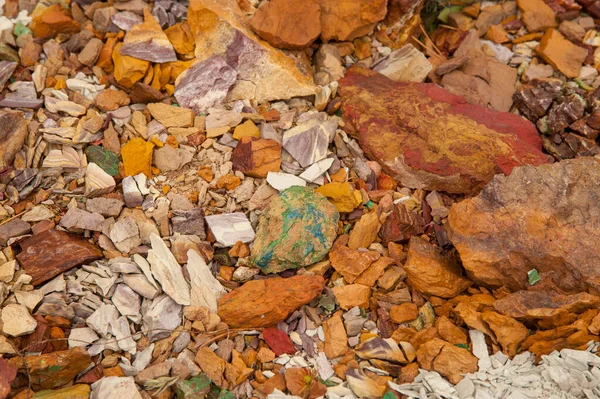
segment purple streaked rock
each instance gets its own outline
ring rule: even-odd
[[[111,17],[111,21],[120,28],[125,31],[130,31],[133,26],[143,23],[143,18],[137,14],[130,11],[123,11],[117,13]]]
[[[119,54],[130,56],[135,58],[152,62],[161,63],[177,61],[176,53],[168,38],[157,21],[146,8],[144,11],[144,23],[133,26],[126,35]]]

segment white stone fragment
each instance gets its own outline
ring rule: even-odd
[[[25,306],[18,304],[10,304],[3,307],[1,315],[2,327],[2,333],[15,337],[31,334],[35,330],[37,323],[35,319],[30,314],[28,310]]]
[[[104,377],[91,385],[92,391],[89,399],[112,399],[116,398],[129,399],[142,399],[142,397],[138,391],[133,377],[117,377],[114,376],[110,377]]]
[[[215,313],[217,312],[217,306],[218,300],[228,292],[213,275],[209,267],[201,256],[195,251],[190,249],[187,253],[188,258],[187,269],[190,277],[191,287],[191,306],[205,306]]]
[[[81,328],[72,328],[68,338],[68,342],[69,348],[84,346],[83,347],[90,345],[100,338],[91,328],[87,327]]]
[[[152,249],[148,251],[148,260],[151,266],[152,273],[163,289],[174,301],[181,305],[190,305],[191,301],[189,285],[185,279],[181,267],[176,260],[174,256],[160,237],[153,233],[150,236]]]
[[[315,163],[306,169],[303,173],[298,176],[310,183],[312,183],[320,177],[330,168],[334,161],[334,158],[326,158],[322,160]]]
[[[488,351],[487,346],[483,332],[476,330],[470,330],[469,333],[473,348],[473,353],[479,360],[478,362],[479,370],[485,370],[491,367],[491,360]]]
[[[280,172],[269,172],[266,179],[267,183],[277,190],[282,191],[290,187],[295,186],[306,186],[307,181],[291,174]]]
[[[230,247],[234,245],[239,241],[246,243],[250,243],[254,240],[255,234],[250,222],[244,213],[238,212],[239,213],[234,213],[206,216],[205,220],[207,224],[214,236],[218,244],[225,247]]]

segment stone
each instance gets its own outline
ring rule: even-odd
[[[340,245],[334,245],[329,254],[329,259],[333,268],[343,276],[345,281],[351,284],[354,283],[357,278],[374,262],[380,257],[379,253],[375,251],[361,251]]]
[[[385,384],[367,376],[363,370],[359,368],[354,368],[346,371],[346,379],[349,387],[356,397],[365,398],[376,398],[383,397],[386,391],[387,387]]]
[[[335,118],[327,118],[324,120],[315,117],[299,124],[295,127],[286,131],[283,135],[282,147],[295,158],[302,167],[307,167],[325,158],[328,150],[328,146],[333,140],[337,127],[338,123]]]
[[[513,357],[518,353],[520,345],[522,344],[529,335],[529,331],[526,326],[511,317],[502,315],[492,311],[484,311],[481,316],[484,322],[486,322],[494,333],[503,350],[508,356]]]
[[[387,1],[383,0],[320,0],[319,4],[321,8],[321,24],[322,28],[321,37],[324,42],[333,41],[348,41],[369,34],[374,28],[376,23],[384,19],[387,12]]]
[[[50,38],[54,37],[60,33],[67,34],[77,33],[80,28],[79,23],[71,18],[69,11],[63,8],[58,4],[53,4],[34,17],[29,27],[31,29],[34,38]]]
[[[513,167],[528,164],[538,165],[549,162],[549,158],[541,152],[541,141],[536,129],[531,123],[518,116],[466,104],[464,99],[453,95],[433,84],[394,82],[377,73],[354,67],[340,83],[340,93],[343,99],[342,106],[346,131],[359,139],[361,147],[370,158],[377,161],[385,172],[407,187],[444,191],[452,193],[471,193],[479,191],[496,173],[510,174]],[[402,126],[414,126],[420,133],[412,129],[403,129]],[[422,101],[421,105],[416,105],[414,101]],[[450,128],[456,133],[448,134]]]
[[[439,335],[445,340],[455,345],[460,344],[467,344],[467,334],[461,329],[455,325],[445,316],[441,316],[436,318],[435,326],[436,326]]]
[[[260,137],[260,132],[258,128],[252,121],[253,120],[248,119],[247,121],[242,124],[238,125],[234,130],[233,137],[235,140],[239,140],[243,137],[247,136],[252,137],[259,139]]]
[[[121,54],[120,51],[123,45],[122,43],[117,43],[113,48],[111,56],[114,66],[114,70],[113,72],[115,80],[122,86],[126,88],[131,88],[145,76],[150,64],[148,61],[142,60],[136,58]],[[102,55],[101,53],[100,60]]]
[[[298,275],[286,279],[277,277],[263,280],[252,280],[233,290],[219,300],[218,313],[222,320],[231,328],[255,328],[272,326],[285,319],[295,310],[301,306],[309,303],[324,289],[324,281],[321,276],[309,275]]]
[[[190,2],[187,19],[196,43],[195,55],[200,62],[180,76],[176,82],[176,96],[185,80],[187,86],[191,84],[204,93],[211,93],[207,98],[193,107],[198,113],[206,111],[206,105],[213,106],[222,101],[213,96],[213,86],[219,86],[219,92],[226,94],[226,102],[241,99],[253,100],[257,103],[275,100],[316,94],[318,90],[312,80],[312,74],[307,57],[302,54],[288,55],[256,37],[252,31],[244,13],[235,0],[218,1],[214,0],[195,0]],[[197,66],[196,73],[205,71],[208,64],[221,65],[210,73],[205,73],[203,79],[193,78],[191,70]],[[185,105],[179,98],[180,104]]]
[[[308,184],[306,181],[294,175],[288,173],[284,173],[274,172],[269,171],[267,174],[266,182],[275,189],[280,192],[284,191],[291,187],[297,186],[304,187]]]
[[[60,226],[70,231],[79,232],[85,230],[98,231],[102,231],[102,226],[104,222],[104,218],[98,214],[88,212],[78,208],[70,208],[60,220]]]
[[[203,398],[210,392],[211,388],[211,380],[206,374],[202,373],[187,380],[180,380],[175,383],[174,388],[175,395],[179,398],[186,399],[198,399]]]
[[[213,383],[220,388],[229,390],[246,380],[253,370],[246,367],[242,360],[242,367],[239,367],[233,364],[227,362],[218,356],[209,348],[205,346],[199,349],[194,359],[200,367],[208,376]]]
[[[194,126],[194,119],[195,115],[193,111],[189,109],[174,106],[161,103],[152,103],[147,105],[148,110],[154,119],[158,120],[165,128],[178,127],[182,128]]]
[[[392,306],[390,310],[390,317],[392,321],[397,324],[407,323],[408,322],[414,320],[419,316],[419,312],[417,306],[413,303],[403,303],[405,304],[396,305]]]
[[[129,11],[122,11],[115,14],[111,16],[111,20],[113,24],[117,26],[124,31],[128,31],[132,29],[135,25],[142,24],[144,21],[143,17],[133,12]]]
[[[24,144],[27,133],[27,126],[23,112],[9,109],[0,109],[0,168],[8,167],[12,164],[16,154]]]
[[[333,292],[340,307],[345,310],[348,310],[356,306],[364,309],[368,309],[370,304],[369,302],[371,295],[371,288],[361,284],[350,284],[343,286],[337,286],[333,287]]]
[[[172,331],[181,325],[183,307],[177,303],[167,295],[160,295],[153,299],[143,316],[143,324],[142,329],[147,335],[149,340],[153,342],[170,336]]]
[[[542,0],[517,0],[517,4],[522,13],[522,20],[530,32],[533,32],[541,30],[545,30],[548,28],[553,28],[557,26],[556,15],[553,9]]]
[[[6,283],[10,283],[12,280],[14,276],[17,264],[16,265],[16,260],[12,260],[0,265],[0,281]]]
[[[75,328],[71,329],[70,333],[68,338],[69,348],[78,347],[84,347],[88,346],[100,338],[98,336],[91,328],[87,327],[81,328]]]
[[[174,48],[158,22],[150,12],[148,8],[144,8],[144,23],[133,26],[126,34],[119,54],[156,63],[172,62],[177,61],[177,57]]]
[[[548,29],[540,41],[540,44],[536,48],[536,52],[547,62],[563,73],[566,77],[571,78],[579,77],[581,67],[588,54],[587,50],[572,43],[568,40],[556,29]]]
[[[558,316],[562,313],[579,313],[587,309],[595,308],[600,300],[599,297],[584,292],[571,295],[565,295],[550,291],[518,291],[494,302],[493,305],[495,310],[504,315],[512,317],[519,320],[526,321],[534,320],[538,319],[543,320]]]
[[[291,2],[286,0],[275,0],[267,3],[263,3],[255,12],[250,22],[253,30],[264,40],[273,46],[279,48],[291,50],[301,50],[307,48],[318,38],[321,33],[321,11],[319,6],[315,0],[306,0],[308,1],[295,0]]]
[[[16,69],[18,65],[16,62],[3,60],[4,61],[0,61],[0,90],[4,89],[5,85]]]
[[[9,360],[9,364],[18,367],[20,373],[26,374],[29,378],[33,389],[51,389],[60,387],[73,381],[76,376],[87,368],[91,363],[91,358],[87,351],[82,347],[78,347],[67,350],[59,351],[43,354],[20,357],[15,357]]]
[[[138,391],[133,377],[105,376],[91,385],[92,391],[89,399],[110,399],[115,397],[115,396],[123,398],[142,399],[142,397]]]
[[[327,79],[319,84],[328,84],[333,81],[337,81],[343,77],[345,73],[345,69],[342,64],[341,53],[337,46],[330,44],[322,44],[314,57],[314,63],[317,71],[322,74],[324,73],[327,77]]]
[[[30,233],[31,232],[31,228],[30,224],[25,221],[21,219],[17,218],[5,223],[0,226],[0,245],[6,246],[9,239]]]
[[[45,390],[36,392],[36,396],[41,399],[85,399],[89,398],[90,393],[91,389],[89,385],[85,384],[77,384],[72,386],[60,389],[50,390]]]
[[[464,267],[475,282],[495,287],[504,286],[512,291],[531,289],[527,274],[532,269],[538,270],[541,280],[535,288],[545,287],[566,292],[597,291],[600,287],[600,276],[593,259],[589,257],[593,250],[598,235],[595,227],[598,222],[593,198],[596,190],[596,181],[600,181],[600,166],[595,158],[579,158],[537,167],[527,166],[514,169],[509,177],[497,175],[479,196],[454,204],[450,210],[448,218],[451,239],[458,251]]]
[[[324,343],[324,351],[328,359],[333,359],[345,355],[348,350],[348,340],[342,319],[342,312],[338,311],[322,324],[325,336]]]
[[[182,269],[171,252],[161,238],[155,234],[150,234],[152,249],[148,251],[148,261],[151,266],[152,273],[161,286],[165,293],[169,295],[175,302],[181,305],[190,305],[191,301],[190,292],[190,288],[184,277]]]
[[[558,27],[559,32],[563,34],[568,40],[575,42],[582,42],[585,34],[586,33],[586,29],[578,23],[574,21],[566,20],[562,21]]]
[[[114,178],[99,166],[90,162],[86,168],[85,181],[85,195],[89,198],[109,193],[113,191],[116,185]]]
[[[260,178],[265,178],[269,172],[279,172],[281,164],[281,144],[274,140],[268,139],[263,139],[247,136],[241,138],[232,154],[233,169],[243,173],[248,176]]]
[[[189,24],[186,22],[182,22],[168,27],[165,31],[165,33],[171,42],[175,50],[179,54],[184,55],[188,55],[192,56],[194,52],[195,47],[194,40]]]
[[[434,67],[427,59],[423,53],[415,48],[412,44],[407,44],[402,47],[392,52],[389,56],[380,63],[373,67],[374,70],[394,81],[399,82],[424,82],[429,73]]]
[[[2,322],[2,331],[3,333],[13,337],[17,337],[30,334],[35,330],[37,323],[35,319],[30,314],[28,310],[24,305],[16,304],[8,304],[2,308],[0,318]]]
[[[270,327],[263,330],[262,334],[264,339],[268,346],[269,346],[276,356],[280,356],[284,354],[290,354],[292,355],[296,353],[296,349],[288,335],[284,332],[274,327]]]
[[[134,176],[143,173],[148,177],[152,177],[152,161],[154,144],[139,137],[135,137],[122,146],[121,152],[124,166],[125,176]]]
[[[106,173],[111,176],[117,176],[119,173],[119,158],[117,154],[103,147],[99,146],[88,146],[85,150],[88,162],[93,163],[100,167]]]
[[[142,241],[139,234],[139,230],[135,221],[132,217],[124,217],[115,222],[110,231],[109,237],[117,249],[125,255],[138,246],[142,244]]]
[[[91,198],[86,201],[86,210],[94,213],[98,213],[105,217],[117,217],[120,213],[124,205],[123,201],[119,199],[113,198],[107,198],[102,197],[98,198]]]
[[[204,211],[200,208],[195,208],[188,211],[173,211],[174,216],[171,219],[174,233],[178,233],[184,235],[197,235],[201,240],[206,239],[204,217]]]
[[[362,197],[359,191],[354,189],[349,182],[340,183],[336,182],[331,182],[318,188],[314,191],[324,196],[331,201],[339,212],[343,213],[347,213],[351,212],[359,206],[362,202]]]
[[[353,249],[364,248],[368,248],[376,239],[381,225],[378,217],[377,212],[365,213],[355,224],[349,236],[348,247]]]
[[[100,53],[103,46],[103,42],[99,39],[95,38],[91,38],[87,43],[77,57],[80,63],[90,67],[94,65],[98,59]]]
[[[287,189],[272,199],[260,218],[255,239],[252,248],[252,262],[256,265],[265,273],[276,273],[289,269],[295,269],[311,265],[323,259],[330,250],[336,235],[337,226],[339,215],[335,208],[323,197],[310,188],[295,186]]]
[[[211,270],[202,257],[195,251],[191,249],[187,252],[188,261],[187,266],[188,275],[190,275],[191,289],[191,306],[203,306],[216,313],[218,300],[227,292],[217,279],[212,274]]]
[[[132,208],[137,207],[142,205],[144,199],[139,187],[133,176],[128,176],[122,180],[122,189],[125,202],[126,206]]]
[[[102,258],[102,251],[94,245],[85,240],[81,237],[57,230],[46,230],[27,239],[20,242],[21,253],[17,255],[17,259],[28,275],[32,277],[31,285],[38,285],[53,278],[58,275],[74,267]]]
[[[181,148],[174,148],[170,145],[166,145],[153,151],[153,163],[161,172],[165,172],[179,170],[193,159],[194,153]]]
[[[205,220],[207,224],[218,244],[225,247],[232,247],[239,241],[246,243],[252,242],[255,238],[255,234],[250,222],[244,213],[239,212],[237,213],[223,214],[206,216]]]
[[[130,99],[128,95],[124,91],[120,90],[111,89],[107,89],[98,94],[94,99],[94,103],[100,110],[105,111],[114,111],[123,106],[129,105]]]
[[[417,237],[412,237],[409,242],[408,259],[404,265],[404,269],[408,275],[407,282],[413,288],[425,294],[437,296],[444,298],[451,298],[457,296],[471,285],[470,281],[462,277],[462,272],[459,261],[456,255],[451,253],[445,255],[440,248],[436,247]]]

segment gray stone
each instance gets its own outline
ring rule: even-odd
[[[173,211],[175,216],[171,219],[174,233],[178,233],[184,235],[195,235],[204,240],[206,237],[204,223],[204,214],[202,208],[196,208],[188,211]]]
[[[284,149],[291,154],[294,158],[303,168],[323,159],[326,157],[329,143],[334,139],[338,124],[337,118],[333,117],[329,118],[325,117],[314,117],[285,132],[283,136],[282,144]]]
[[[5,246],[10,238],[17,237],[31,232],[31,228],[29,223],[17,218],[10,221],[0,226],[0,244]]]
[[[178,170],[193,159],[193,153],[189,151],[179,148],[174,148],[170,145],[166,145],[161,148],[154,150],[153,159],[154,165],[163,172]]]
[[[117,217],[120,213],[124,205],[123,201],[119,199],[99,197],[100,198],[91,198],[86,201],[86,211],[98,213],[105,217]]]
[[[68,230],[75,231],[85,230],[102,231],[102,227],[105,219],[98,213],[93,213],[77,208],[70,208],[60,221],[60,225]]]
[[[167,295],[161,295],[153,300],[143,317],[143,325],[142,329],[145,333],[151,342],[168,337],[174,329],[181,325],[181,321],[183,307],[175,302]]]

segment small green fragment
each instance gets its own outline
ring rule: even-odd
[[[88,146],[85,151],[87,157],[89,162],[97,164],[101,168],[107,173],[112,176],[115,176],[119,174],[119,166],[118,168],[119,160],[118,155],[100,146]]]
[[[331,297],[326,296],[322,296],[320,300],[319,301],[319,306],[331,313],[335,310],[335,302],[333,298]]]
[[[375,206],[375,203],[371,200],[369,200],[365,205],[366,208],[370,210]]]
[[[469,347],[467,344],[466,344],[464,344],[460,343],[455,345],[460,348],[467,349],[468,351]]]
[[[397,398],[396,395],[395,395],[391,392],[387,392],[383,397],[383,399],[395,399]]]
[[[352,227],[352,225],[348,224],[346,225],[344,225],[343,230],[342,228],[343,234],[348,234],[350,231]]]
[[[438,15],[438,19],[444,23],[448,23],[448,15],[452,12],[457,12],[461,10],[463,6],[454,6],[450,7],[447,7],[442,10]]]
[[[319,377],[320,382],[326,386],[327,387],[331,387],[339,385],[335,382],[330,380],[323,380],[320,378]]]
[[[31,34],[32,32],[30,29],[21,22],[20,21],[16,23],[13,30],[13,34],[18,37],[24,34]]]
[[[342,113],[341,108],[340,109],[336,111],[335,115],[339,117],[342,117]]]
[[[365,309],[360,308],[362,309],[360,309],[360,314],[362,318],[366,318],[367,317],[367,313],[366,313]]]
[[[584,82],[580,79],[579,78],[575,78],[574,80],[579,86],[581,88],[587,91],[591,91],[595,90],[595,89]]]
[[[532,286],[540,281],[541,281],[541,279],[536,269],[531,269],[533,270],[528,271],[527,275],[528,273],[529,284]]]

